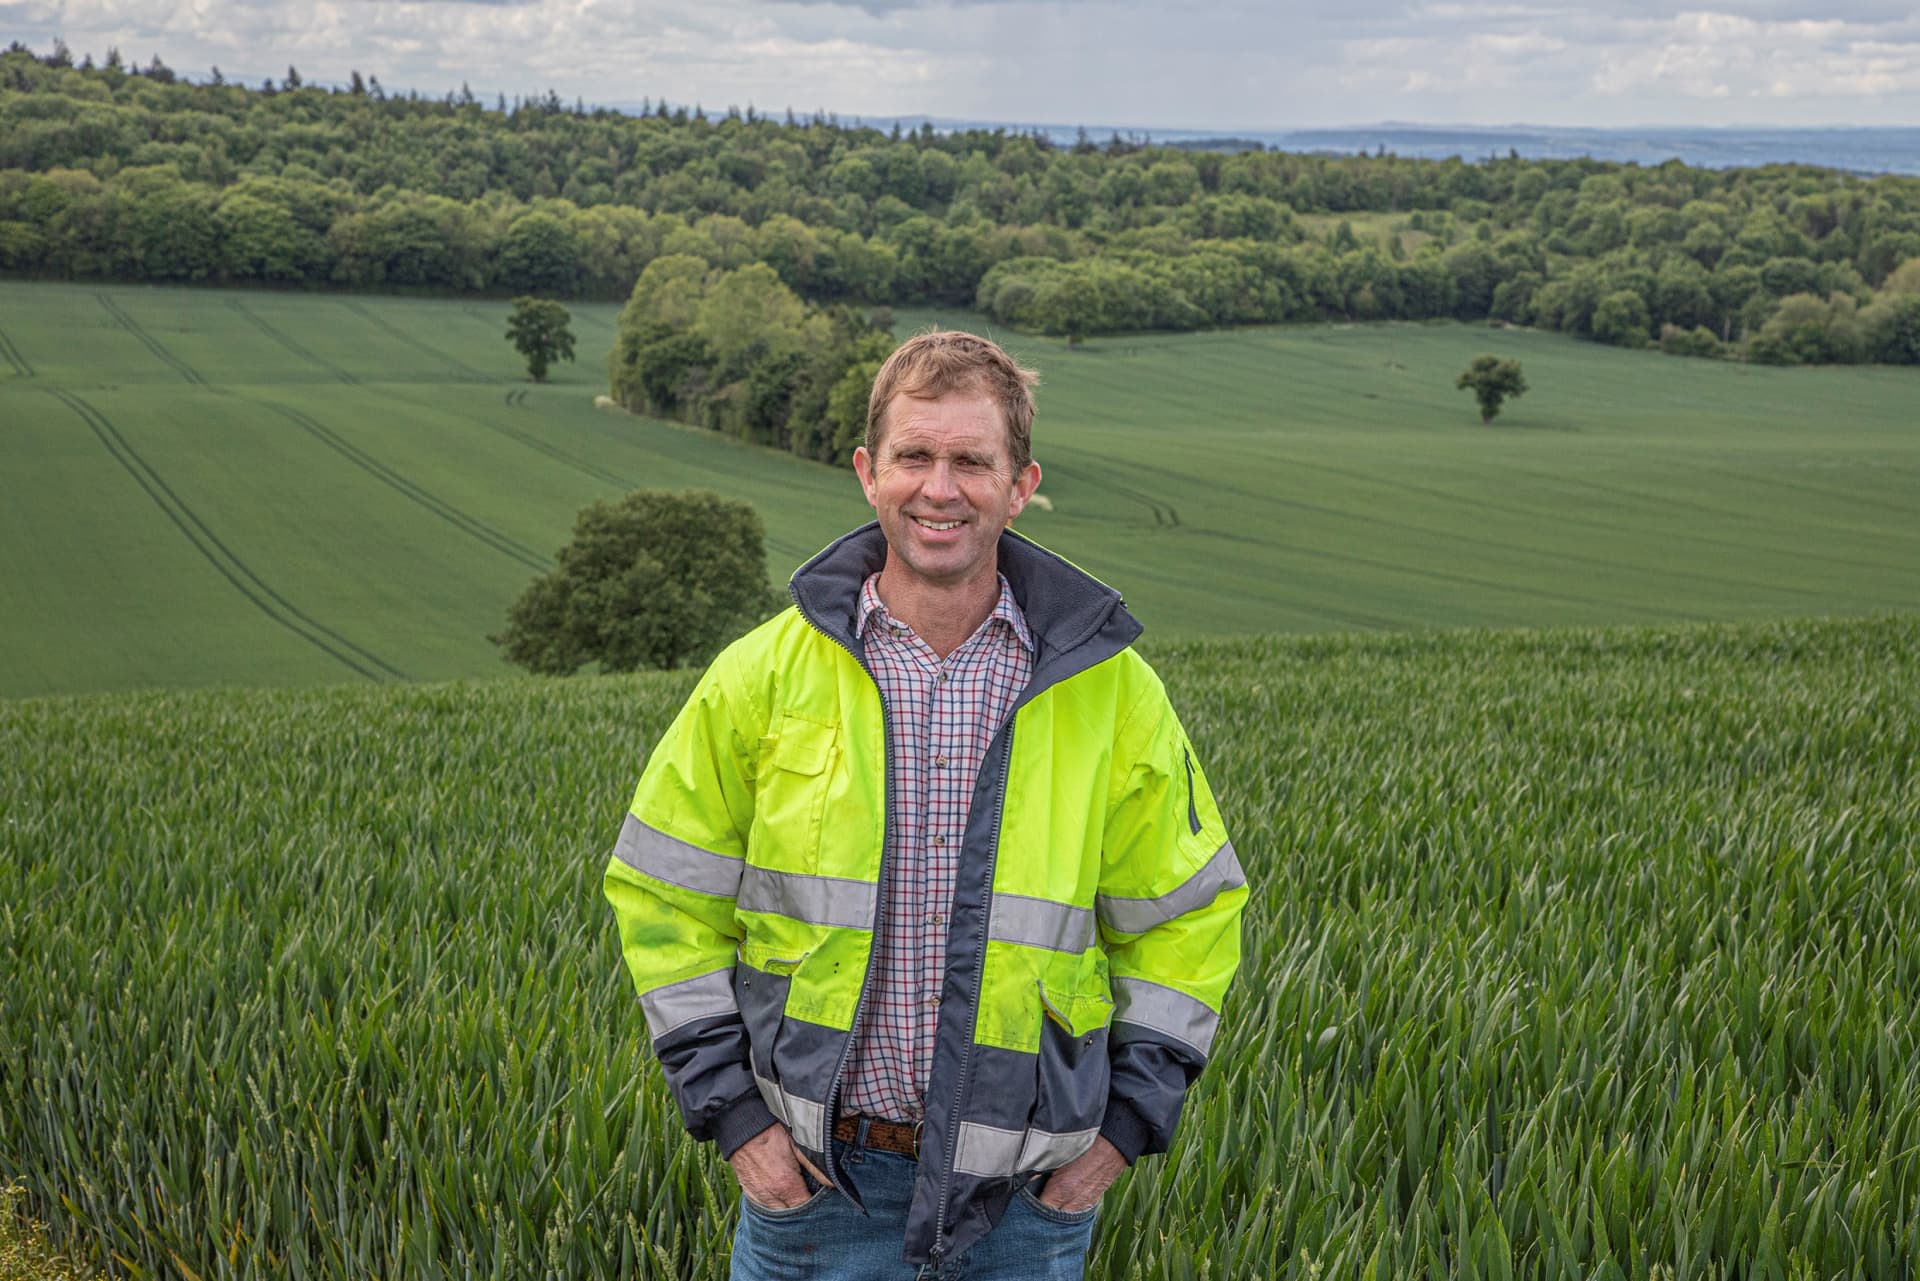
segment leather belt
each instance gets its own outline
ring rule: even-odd
[[[918,1158],[920,1124],[899,1123],[857,1114],[844,1114],[835,1121],[832,1137],[848,1144],[862,1144],[868,1148]],[[861,1137],[863,1122],[865,1129],[864,1143]]]

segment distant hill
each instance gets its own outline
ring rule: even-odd
[[[1712,135],[1708,164],[1517,156],[1516,152],[1617,150],[1648,160],[1696,145],[1705,134],[1387,127],[1226,138],[1185,131],[1160,142],[1058,127],[1050,137],[997,128],[877,127],[731,111],[716,118],[656,104],[650,116],[564,103],[558,93],[489,106],[470,93],[433,100],[386,92],[373,77],[338,92],[289,81],[255,88],[187,82],[158,62],[138,74],[14,48],[0,53],[0,276],[626,299],[655,262],[689,258],[723,271],[760,261],[791,291],[818,305],[973,307],[1011,329],[1069,337],[1272,323],[1448,318],[1532,325],[1626,346],[1763,362],[1920,364],[1920,272],[1899,273],[1920,255],[1920,173],[1865,176],[1815,164],[1716,169],[1709,164],[1796,157],[1864,168],[1914,166],[1920,130],[1851,131],[1893,145],[1884,156],[1847,142],[1848,131],[1777,131],[1771,151],[1758,130]],[[814,440],[770,429],[771,443]]]
[[[1349,154],[1380,151],[1407,158],[1481,160],[1515,154],[1524,159],[1593,159],[1650,166],[1674,159],[1699,167],[1726,168],[1782,163],[1808,163],[1864,174],[1920,175],[1920,127],[1756,128],[1570,128],[1520,125],[1493,127],[1385,123],[1338,128],[1287,130],[1230,129],[1207,131],[1134,126],[1084,126],[1092,141],[1104,142],[1116,134],[1174,148],[1240,151],[1256,147],[1291,152]],[[1042,134],[1063,146],[1078,138],[1081,125],[999,122],[999,127]],[[992,129],[996,122],[901,116],[902,128],[929,122],[938,130]]]
[[[1153,636],[1603,624],[1920,611],[1920,437],[1912,430],[1920,370],[1778,369],[1629,352],[1538,331],[1470,325],[1284,326],[1065,341],[1008,333],[974,311],[901,308],[893,316],[902,335],[930,323],[996,332],[1043,375],[1035,443],[1051,508],[1022,514],[1021,530],[1120,588]],[[534,387],[504,337],[506,302],[0,282],[0,548],[0,698],[210,684],[285,685],[488,677],[508,672],[488,635],[565,538],[580,507],[637,488],[710,488],[752,502],[764,517],[773,582],[869,513],[851,473],[693,428],[594,409],[615,330],[613,304],[572,303],[579,358]],[[1454,377],[1485,350],[1523,360],[1531,390],[1487,428]]]

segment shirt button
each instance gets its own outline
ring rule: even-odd
[[[948,759],[945,755],[936,755],[933,760],[934,767],[942,767],[946,766]]]
[[[945,685],[949,678],[948,673],[941,671],[937,676],[937,683]]]
[[[946,844],[944,835],[934,835],[931,840],[931,844],[936,847],[942,847]]]
[[[930,1009],[938,1009],[940,1002],[940,997],[936,995],[928,999],[927,1003]]]

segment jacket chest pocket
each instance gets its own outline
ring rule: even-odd
[[[763,767],[759,772],[749,854],[752,863],[783,871],[809,873],[817,872],[825,809],[838,745],[839,726],[792,713],[783,713],[776,732],[761,741]]]

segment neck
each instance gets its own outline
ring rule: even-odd
[[[991,614],[1000,596],[997,566],[989,566],[985,573],[953,585],[933,584],[909,575],[890,551],[876,587],[879,595],[889,614],[909,627],[943,659],[967,640]]]

